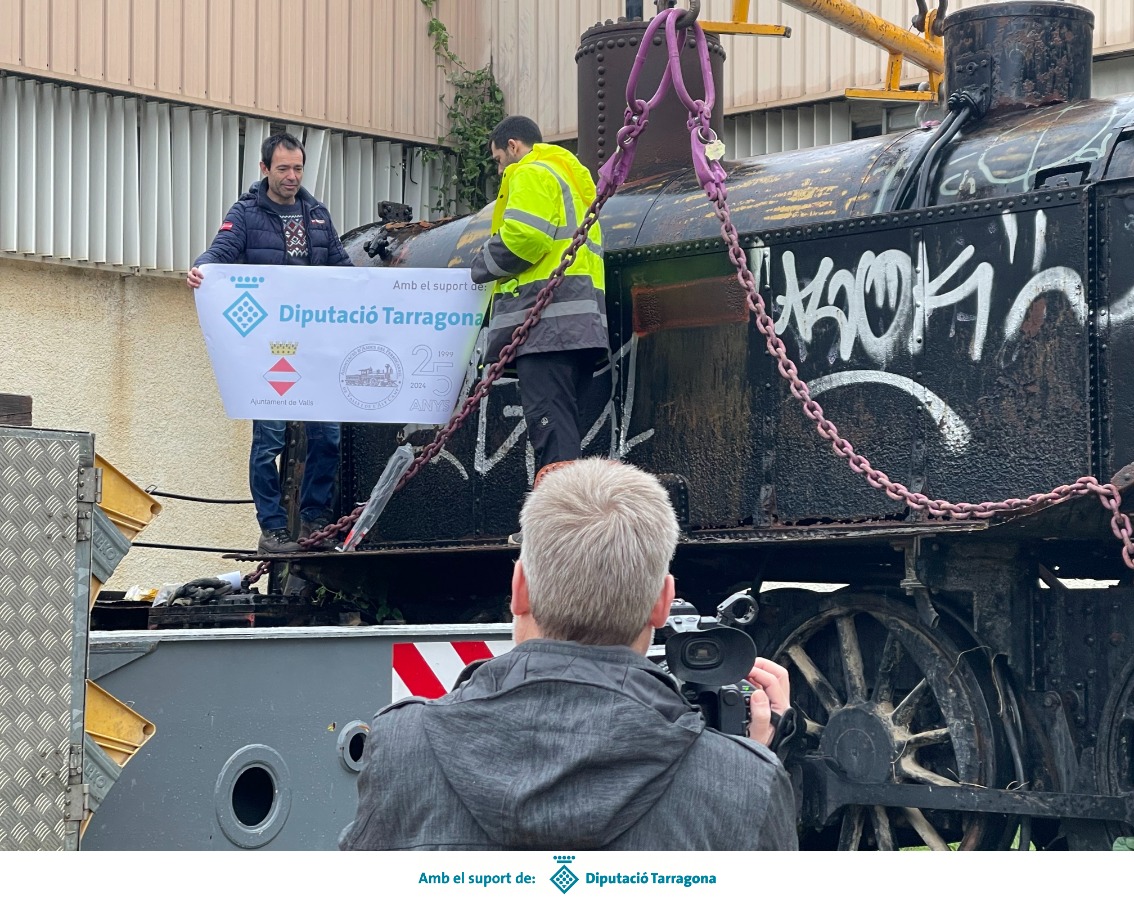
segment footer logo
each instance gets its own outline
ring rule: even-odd
[[[568,863],[574,862],[575,857],[571,855],[553,856],[553,858],[556,863],[560,864],[559,867],[551,877],[550,881],[561,893],[566,894],[579,880],[578,876],[568,867]]]

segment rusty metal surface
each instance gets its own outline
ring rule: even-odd
[[[981,77],[991,86],[992,99],[988,114],[991,118],[1006,111],[1086,99],[1091,96],[1091,79],[1094,14],[1086,8],[1063,2],[1000,2],[971,7],[954,12],[944,20],[946,90],[949,94],[966,84],[971,74]],[[987,65],[987,73],[979,71]]]

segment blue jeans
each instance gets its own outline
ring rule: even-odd
[[[249,466],[250,487],[261,529],[266,531],[288,527],[288,515],[282,504],[281,481],[277,461],[285,445],[286,421],[254,421]],[[300,519],[311,521],[321,517],[330,517],[336,476],[339,462],[340,425],[336,423],[306,422],[304,426],[307,440],[307,449],[300,489]]]

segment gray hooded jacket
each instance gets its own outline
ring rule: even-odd
[[[546,640],[531,640],[480,666],[466,683],[439,700],[407,699],[383,709],[374,719],[365,749],[356,818],[340,836],[340,849],[404,850],[541,849],[683,850],[797,850],[794,801],[788,776],[775,755],[755,742],[706,729],[700,714],[683,699],[670,678],[648,660],[626,647],[600,647]]]

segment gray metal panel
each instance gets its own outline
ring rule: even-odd
[[[82,807],[69,803],[72,796],[81,798],[87,626],[91,561],[90,527],[92,503],[77,500],[78,469],[94,465],[92,435],[0,427],[0,715],[0,850],[45,849],[77,849]]]
[[[343,745],[353,723],[369,723],[378,709],[389,702],[392,689],[392,645],[404,642],[511,639],[508,625],[451,625],[104,632],[91,634],[91,670],[104,672],[97,684],[156,724],[156,735],[125,765],[125,772],[103,800],[84,837],[83,849],[135,850],[142,849],[334,849],[339,832],[352,820],[357,802],[356,773],[343,763]],[[237,822],[236,787],[242,771],[257,767],[271,773],[274,789],[264,797],[263,825],[243,830]],[[249,790],[249,806],[255,807],[255,790]]]

